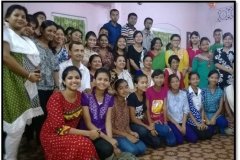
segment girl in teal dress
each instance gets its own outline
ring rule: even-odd
[[[20,141],[26,125],[27,121],[36,116],[42,114],[42,111],[40,107],[32,108],[32,106],[36,106],[32,103],[36,96],[37,98],[36,82],[40,81],[41,78],[39,73],[36,73],[28,68],[29,65],[25,62],[30,62],[31,56],[34,59],[33,57],[39,55],[35,45],[33,43],[29,38],[22,36],[22,29],[26,26],[27,22],[26,20],[27,10],[23,6],[17,5],[11,5],[7,10],[5,18],[6,22],[3,29],[3,129],[7,134],[5,144],[6,152],[4,158],[8,160],[17,160],[17,152]]]
[[[206,88],[208,85],[208,74],[211,70],[215,69],[215,67],[213,61],[213,55],[209,52],[209,48],[210,40],[206,37],[202,37],[200,41],[200,48],[202,52],[202,53],[197,55],[193,58],[192,67],[192,71],[193,71],[197,72],[200,76],[200,80],[199,87],[202,88]]]

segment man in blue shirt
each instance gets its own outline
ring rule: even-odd
[[[110,10],[110,16],[111,20],[107,23],[102,26],[108,30],[108,36],[109,44],[111,45],[112,49],[115,44],[117,39],[121,34],[121,28],[122,28],[120,24],[117,23],[117,22],[119,18],[119,11],[117,9],[114,9]]]

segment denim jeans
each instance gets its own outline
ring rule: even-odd
[[[166,143],[166,145],[171,146],[175,146],[176,144],[176,138],[173,132],[169,126],[167,125],[161,124],[157,123],[159,124],[155,124],[155,128],[158,133],[158,136],[162,138]]]
[[[146,149],[146,147],[144,143],[140,140],[138,142],[134,143],[133,143],[125,137],[115,137],[115,138],[117,141],[118,142],[118,146],[122,152],[127,152],[131,153],[135,155],[139,155],[144,154],[144,153]]]

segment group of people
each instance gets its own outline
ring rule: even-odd
[[[234,64],[233,35],[229,32],[222,34],[221,28],[214,30],[215,43],[211,46],[208,37],[201,37],[197,31],[193,31],[190,36],[191,47],[187,49],[180,48],[181,37],[177,34],[171,35],[168,47],[165,51],[160,37],[155,37],[151,31],[153,19],[148,17],[144,21],[145,30],[139,31],[134,26],[137,22],[137,14],[131,12],[128,16],[128,23],[123,26],[117,23],[119,16],[119,11],[113,8],[110,12],[111,20],[100,29],[98,37],[93,31],[87,32],[83,41],[83,31],[71,27],[64,29],[53,21],[48,20],[44,12],[38,12],[30,16],[26,8],[20,5],[12,5],[7,9],[3,31],[3,109],[4,131],[7,135],[5,141],[5,160],[16,160],[19,144],[24,132],[30,140],[36,132],[38,142],[42,146],[46,160],[53,160],[67,159],[71,160],[80,159],[111,159],[122,152],[126,152],[137,156],[145,153],[146,147],[158,148],[164,145],[173,146],[183,144],[185,140],[194,144],[199,140],[210,139],[215,133],[226,134],[233,134],[229,130],[234,121],[234,96],[233,92],[234,78]]]

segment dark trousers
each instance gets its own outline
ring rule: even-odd
[[[196,126],[190,125],[193,131],[197,134],[198,138],[198,139],[202,140],[209,139],[213,136],[214,131],[214,127],[212,126],[208,126],[208,129],[204,130],[198,130]]]
[[[102,138],[99,138],[95,140],[94,139],[93,143],[95,147],[97,152],[100,159],[100,160],[104,160],[109,157],[113,154],[113,148],[112,144],[107,141],[106,140]]]

